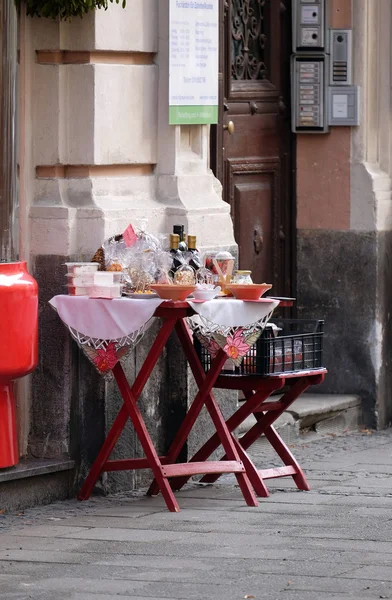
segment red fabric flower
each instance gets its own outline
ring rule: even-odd
[[[210,339],[208,342],[208,346],[207,349],[212,358],[215,358],[220,348],[218,344],[214,339]]]
[[[224,350],[230,359],[235,360],[246,355],[250,348],[249,344],[245,341],[242,328],[241,330],[237,330],[233,336],[228,336],[226,340],[226,345],[224,346]]]
[[[93,360],[96,366],[100,371],[104,373],[112,370],[119,360],[117,355],[116,348],[114,342],[110,342],[106,348],[97,350],[97,354]]]

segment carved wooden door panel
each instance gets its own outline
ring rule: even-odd
[[[252,269],[254,282],[272,282],[274,294],[288,295],[292,293],[293,244],[294,230],[292,202],[292,179],[290,113],[290,0],[227,0],[222,3],[221,36],[221,122],[212,133],[212,167],[223,185],[224,198],[230,205],[239,252],[240,267]]]

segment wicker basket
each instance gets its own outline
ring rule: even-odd
[[[105,261],[105,253],[103,247],[100,247],[93,256],[92,261],[93,262],[99,263],[100,267],[99,268],[100,271],[104,271],[106,270]],[[119,233],[119,235],[112,236],[108,241],[110,242],[112,241],[119,242],[123,239],[123,235]]]

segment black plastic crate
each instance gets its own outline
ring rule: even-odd
[[[277,374],[318,368],[322,367],[324,320],[286,319],[277,319],[270,322],[280,328],[276,336],[272,327],[267,325],[261,336],[244,358],[240,366],[236,367],[229,359],[221,373],[227,375],[252,375],[263,376],[271,374]],[[212,360],[211,356],[196,337],[194,337],[195,348],[205,371],[209,370]]]

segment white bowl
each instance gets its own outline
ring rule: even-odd
[[[219,293],[221,289],[218,285],[217,287],[211,290],[207,289],[198,289],[194,290],[193,295],[194,299],[207,301],[210,300],[214,299]]]

